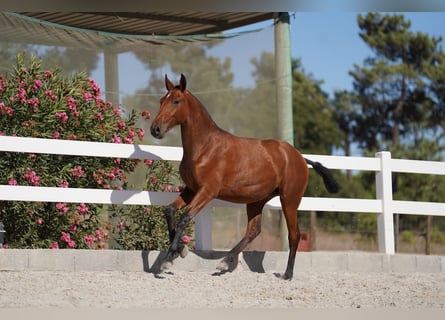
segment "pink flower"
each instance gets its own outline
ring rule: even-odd
[[[49,79],[53,77],[53,73],[49,70],[47,70],[43,72],[44,77],[45,79]]]
[[[126,125],[124,121],[119,121],[118,124],[118,129],[123,130],[121,129],[125,128]]]
[[[53,92],[53,91],[48,89],[44,91],[44,94],[49,97],[52,99],[50,100],[56,100],[57,98],[57,97]]]
[[[8,182],[9,185],[17,185],[17,181],[14,179],[10,179]]]
[[[69,187],[69,183],[66,181],[62,181],[59,185],[60,188],[68,188]]]
[[[70,239],[67,243],[67,244],[69,248],[74,248],[75,246],[75,241],[71,240]]]
[[[53,242],[49,247],[49,249],[59,249],[59,246],[57,242]]]
[[[33,171],[28,167],[27,169],[26,167],[26,172],[23,176],[24,179],[28,181],[31,185],[38,186],[40,183],[40,177]]]
[[[71,241],[70,234],[68,233],[62,232],[61,239],[63,241],[67,243],[70,241]]]
[[[132,139],[127,137],[128,138],[124,138],[124,143],[127,144],[132,144],[133,142],[133,140]]]
[[[73,233],[77,231],[77,225],[75,224],[71,226],[70,225],[69,231]]]
[[[18,100],[23,103],[24,102],[26,102],[26,90],[22,88],[18,88],[16,92],[17,92],[15,96],[17,99]]]
[[[68,118],[68,114],[67,116],[66,112],[56,112],[55,117],[60,121],[63,123],[67,122]]]
[[[137,132],[138,137],[141,141],[144,137],[145,135],[145,133],[144,129],[138,129]]]
[[[6,106],[2,101],[0,104],[0,112],[9,116],[12,116],[14,112],[14,109],[10,108],[12,107]]]
[[[111,139],[111,142],[114,143],[121,144],[122,142],[121,138],[118,136],[114,135]]]
[[[122,113],[120,109],[116,108],[113,109],[114,114],[118,117],[121,117]]]
[[[186,244],[190,243],[190,239],[191,240],[189,236],[185,235],[184,234],[182,241],[184,241],[182,242]]]
[[[101,114],[103,113],[97,112],[96,111],[95,116],[98,120],[103,121],[104,120],[104,116]]]
[[[151,116],[150,112],[148,111],[142,111],[141,114],[141,116],[145,118],[145,120],[149,120]]]
[[[129,129],[128,132],[128,137],[132,139],[134,139],[135,135],[136,135],[134,131],[135,130]]]
[[[75,246],[75,241],[74,241],[70,238],[70,234],[68,233],[62,232],[61,239],[63,241],[67,244],[69,248],[74,248]]]
[[[36,223],[39,225],[41,225],[43,223],[43,219],[40,217],[36,219]]]
[[[172,186],[168,184],[169,185],[161,186],[161,189],[166,190],[164,191],[170,192],[174,189],[173,188]]]
[[[92,95],[90,92],[83,92],[83,97],[86,102],[90,102],[91,101],[93,96]]]
[[[107,178],[110,180],[115,180],[116,177],[114,173],[112,172],[108,173],[107,174]]]
[[[99,85],[95,82],[96,81],[90,78],[89,80],[90,82],[91,87],[93,90],[95,96],[100,96],[100,94],[101,94]]]
[[[116,226],[118,229],[122,229],[124,225],[124,222],[123,221],[119,221]]]
[[[75,105],[75,99],[71,96],[70,96],[66,98],[66,100],[69,106],[70,105]]]
[[[69,210],[69,208],[66,203],[56,203],[56,205],[55,205],[57,210],[58,210],[60,214],[64,214],[68,212]]]
[[[33,108],[34,112],[37,112],[38,111],[38,107],[40,102],[38,98],[34,97],[32,98],[27,100],[28,105],[31,105]]]
[[[158,182],[158,180],[156,176],[150,176],[150,182],[153,184],[157,184]]]
[[[84,237],[85,241],[88,246],[92,246],[94,243],[95,238],[94,237],[93,235],[88,235]]]
[[[77,110],[77,106],[76,106],[74,98],[70,97],[69,97],[66,99],[68,104],[68,109],[72,111],[73,116],[77,117],[79,116],[79,112]]]
[[[152,159],[148,159],[144,161],[144,164],[148,166],[151,166],[153,164],[153,160]]]
[[[32,91],[36,91],[41,88],[43,87],[43,85],[41,81],[37,79],[35,80],[34,81],[34,85],[33,83]]]
[[[60,133],[56,131],[53,133],[53,134],[52,138],[55,139],[59,139],[60,135]]]
[[[95,235],[98,240],[100,240],[104,238],[104,235],[102,231],[98,229],[95,231]]]
[[[72,173],[71,173],[73,177],[79,178],[83,176],[85,172],[82,168],[81,166],[76,166],[72,169]]]
[[[88,206],[85,205],[85,203],[80,203],[80,205],[76,208],[79,213],[83,214],[87,213],[89,209]]]

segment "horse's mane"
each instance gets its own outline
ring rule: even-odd
[[[211,115],[207,109],[201,101],[192,93],[188,90],[186,90],[186,93],[192,97],[198,103],[202,110],[203,110],[210,120],[211,121],[215,124],[215,126],[221,129],[216,123],[213,119]],[[177,87],[179,87],[178,85]]]

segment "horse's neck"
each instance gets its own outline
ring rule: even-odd
[[[197,102],[196,109],[191,112],[193,113],[185,123],[181,125],[181,135],[184,154],[193,157],[201,153],[201,152],[209,142],[210,138],[223,132],[216,124],[202,104],[198,100]]]

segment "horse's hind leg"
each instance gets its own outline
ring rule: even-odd
[[[286,222],[288,230],[289,252],[288,262],[285,273],[283,276],[283,279],[290,280],[292,279],[295,260],[297,250],[300,238],[300,232],[298,222],[297,211],[298,203],[295,203],[295,199],[286,199],[282,196],[281,198],[282,207]]]
[[[232,270],[236,267],[235,262],[237,261],[238,255],[248,244],[256,238],[261,231],[261,216],[262,210],[264,206],[267,201],[261,201],[251,204],[247,204],[247,212],[248,220],[246,232],[244,236],[240,241],[218,265],[217,269],[221,271],[225,271]]]

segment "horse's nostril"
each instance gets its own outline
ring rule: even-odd
[[[152,126],[151,131],[151,133],[153,137],[158,137],[160,134],[160,127],[156,125],[157,126]]]

